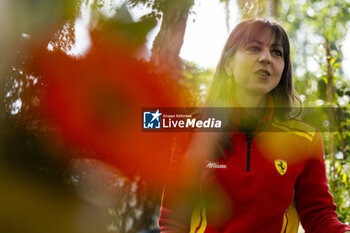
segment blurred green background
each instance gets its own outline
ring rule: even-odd
[[[18,232],[157,232],[157,218],[159,214],[159,193],[153,194],[139,175],[126,178],[116,170],[95,160],[66,161],[58,158],[57,154],[76,154],[81,152],[62,149],[64,142],[53,145],[50,141],[52,130],[45,119],[38,115],[37,108],[42,97],[40,77],[34,77],[24,69],[31,60],[33,47],[39,45],[51,50],[60,50],[70,56],[82,57],[90,47],[89,31],[100,30],[108,33],[126,36],[137,49],[131,52],[141,61],[154,64],[159,70],[172,73],[177,82],[188,90],[187,99],[191,106],[199,106],[205,98],[216,64],[203,63],[199,60],[193,60],[181,55],[191,53],[186,44],[197,31],[188,29],[204,11],[201,7],[208,0],[89,0],[44,0],[0,0],[0,92],[1,96],[0,109],[0,147],[0,232]],[[216,23],[214,12],[220,11],[224,17],[226,30],[217,43],[225,41],[229,31],[240,20],[255,17],[276,17],[289,33],[292,49],[293,68],[296,87],[304,106],[314,108],[335,107],[341,110],[336,115],[328,116],[326,111],[320,118],[325,117],[323,133],[330,190],[335,199],[339,219],[349,225],[350,219],[350,194],[349,190],[350,160],[350,58],[350,0],[220,0],[215,2],[217,8],[205,13],[211,23]],[[211,49],[204,47],[200,56],[219,56],[205,52]],[[183,45],[188,51],[181,51]]]

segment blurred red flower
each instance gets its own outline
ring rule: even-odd
[[[84,151],[90,151],[93,156],[106,162],[128,175],[138,173],[146,180],[157,185],[162,183],[166,173],[172,145],[173,133],[157,132],[142,132],[142,107],[175,107],[186,106],[183,91],[178,85],[178,81],[169,74],[163,74],[156,73],[149,63],[136,59],[133,55],[135,49],[120,37],[92,34],[92,45],[87,54],[80,58],[69,56],[59,50],[40,52],[34,62],[35,68],[47,85],[45,89],[45,98],[43,104],[43,109],[54,122],[61,135],[70,145],[80,148]]]

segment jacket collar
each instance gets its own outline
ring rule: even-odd
[[[249,113],[246,108],[240,107],[239,106],[238,102],[233,105],[238,107],[232,109],[231,114],[231,127],[230,127],[233,132],[244,132],[253,136],[255,136],[257,133],[262,131],[272,122],[274,114],[274,103],[273,99],[271,95],[269,95],[267,100],[267,104],[265,108],[265,112],[262,118],[260,119],[257,118]]]

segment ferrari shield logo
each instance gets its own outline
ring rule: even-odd
[[[280,159],[274,161],[275,165],[275,166],[277,170],[280,174],[280,175],[284,175],[286,173],[287,169],[287,162],[283,160],[278,160]]]

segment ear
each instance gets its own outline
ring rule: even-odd
[[[228,76],[232,76],[233,74],[233,68],[232,70],[233,66],[233,60],[232,58],[228,58],[224,63],[224,67],[226,72]]]

